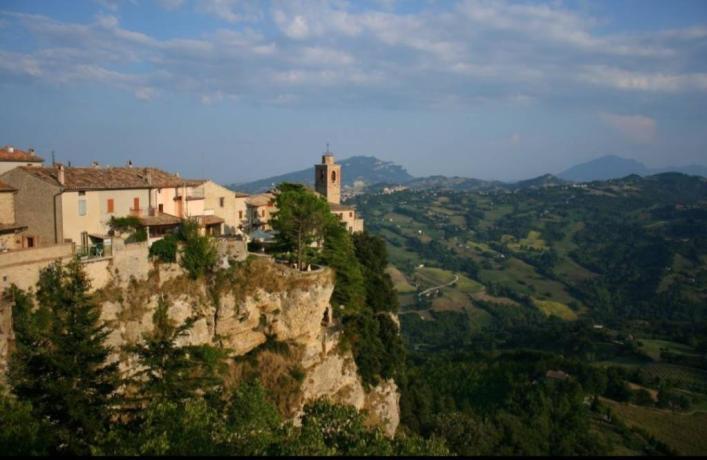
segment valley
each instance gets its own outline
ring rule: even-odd
[[[654,423],[662,412],[679,421],[707,417],[707,324],[707,182],[701,178],[669,173],[642,178],[638,176],[587,184],[535,185],[514,190],[461,191],[436,188],[357,196],[352,202],[366,219],[369,231],[385,237],[391,264],[387,270],[399,295],[402,332],[415,366],[428,366],[430,361],[467,362],[458,353],[476,353],[473,364],[529,352],[528,362],[538,373],[546,366],[561,366],[581,386],[584,397],[594,401],[589,415],[599,437],[613,446],[608,450],[619,454],[627,445],[640,446],[638,452],[647,453],[652,442],[667,452],[689,453],[699,450],[671,431],[669,422]],[[690,422],[695,440],[706,435],[700,424]],[[602,411],[610,412],[610,422],[602,421]],[[623,435],[613,436],[620,425]],[[595,379],[605,382],[595,387]]]

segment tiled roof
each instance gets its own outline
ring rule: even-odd
[[[0,148],[0,161],[17,162],[43,162],[44,160],[33,152],[29,152],[23,151],[8,145]]]
[[[155,226],[172,225],[176,225],[180,223],[181,219],[175,216],[165,213],[161,213],[154,216],[143,216],[138,218],[140,222],[143,226]]]
[[[171,174],[156,168],[118,167],[65,167],[64,172],[65,182],[63,186],[65,190],[93,190],[160,188],[183,186],[198,186],[205,180],[193,180],[181,178],[175,174]],[[60,187],[61,185],[58,180],[58,168],[52,167],[20,167],[25,172]]]
[[[20,224],[16,223],[0,223],[0,232],[4,232],[14,230],[24,229],[28,227],[25,225]]]
[[[197,216],[198,220],[199,220],[201,225],[208,225],[219,224],[224,222],[224,219],[214,215],[205,215],[201,216]]]
[[[0,192],[13,192],[17,191],[16,189],[9,185],[1,181],[0,182]]]
[[[268,205],[272,201],[274,200],[274,194],[270,193],[261,193],[263,194],[254,195],[250,197],[246,200],[246,204],[249,206],[259,207]]]

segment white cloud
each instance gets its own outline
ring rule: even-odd
[[[162,40],[147,30],[131,30],[122,25],[117,15],[104,13],[85,23],[66,22],[39,15],[0,12],[0,21],[17,30],[34,45],[18,54],[0,43],[0,52],[9,57],[0,61],[0,80],[28,76],[55,84],[80,80],[97,82],[128,91],[146,101],[157,93],[186,92],[207,103],[235,96],[258,103],[281,103],[275,95],[285,95],[288,103],[359,103],[366,100],[368,105],[458,108],[493,102],[504,104],[527,104],[542,101],[591,100],[593,104],[614,103],[616,96],[635,97],[636,93],[652,93],[657,97],[675,97],[686,92],[707,93],[707,77],[704,66],[692,61],[703,52],[704,27],[619,35],[598,32],[599,20],[563,7],[561,2],[549,4],[465,0],[457,4],[440,4],[414,12],[396,13],[395,6],[367,10],[344,0],[290,0],[272,3],[272,7],[240,0],[199,0],[196,9],[227,21],[217,29]],[[167,7],[184,7],[182,0],[168,1]]]
[[[656,137],[657,125],[655,119],[642,115],[621,115],[609,113],[601,113],[600,116],[603,121],[612,127],[628,140],[637,143],[652,143]]]
[[[659,92],[671,92],[697,90],[702,91],[707,90],[707,73],[686,73],[682,74],[670,73],[639,72],[604,66],[586,66],[580,75],[580,79],[594,84],[612,87],[617,89]]]

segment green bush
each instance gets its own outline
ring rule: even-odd
[[[167,235],[162,239],[155,242],[150,246],[149,254],[151,258],[155,258],[160,261],[170,263],[176,261],[177,247],[177,240],[175,236],[171,235]]]
[[[211,271],[217,260],[217,251],[210,236],[198,235],[198,227],[196,222],[192,220],[187,220],[181,224],[178,234],[178,238],[185,242],[180,263],[184,269],[188,272],[191,278],[196,279],[205,275]]]

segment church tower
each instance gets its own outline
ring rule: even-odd
[[[341,182],[341,165],[335,163],[334,157],[327,147],[327,151],[322,157],[321,164],[315,164],[315,190],[326,198],[329,203],[340,204]]]

